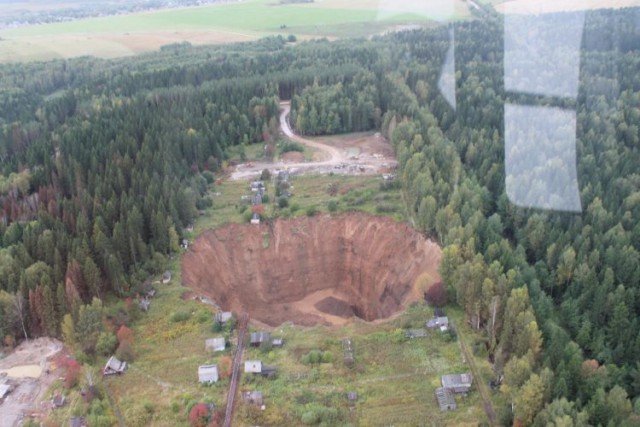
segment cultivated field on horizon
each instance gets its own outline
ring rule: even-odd
[[[456,0],[443,6],[443,2],[407,0],[396,1],[386,0],[358,0],[351,2],[324,0],[311,3],[281,3],[276,0],[247,0],[239,2],[216,5],[165,10],[78,20],[67,22],[20,27],[0,31],[0,62],[64,58],[87,55],[102,57],[121,57],[157,49],[164,45],[186,41],[196,44],[223,43],[254,40],[265,36],[294,34],[299,39],[326,37],[330,39],[353,36],[368,36],[412,25],[428,25],[435,21],[467,18],[471,15],[464,0]]]

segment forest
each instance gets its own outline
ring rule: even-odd
[[[279,99],[292,99],[291,123],[301,134],[316,135],[377,129],[391,140],[400,164],[400,179],[409,213],[418,228],[443,246],[441,272],[445,286],[479,334],[476,348],[493,362],[496,384],[506,404],[498,410],[501,425],[570,426],[637,426],[640,404],[640,161],[640,9],[594,11],[587,14],[582,42],[577,99],[525,96],[504,90],[504,24],[496,19],[477,20],[429,30],[404,31],[367,40],[313,41],[290,46],[280,37],[221,47],[166,46],[159,52],[121,60],[80,59],[0,66],[0,271],[0,335],[7,345],[32,336],[75,336],[89,357],[96,352],[97,339],[83,340],[84,334],[93,336],[91,311],[103,298],[134,296],[149,275],[161,272],[166,259],[175,252],[186,227],[211,203],[206,193],[228,161],[230,147],[269,142],[276,137]],[[504,108],[507,102],[574,110],[576,119],[576,166],[581,212],[566,212],[516,206],[506,193]],[[438,81],[451,38],[449,30],[455,31],[455,111],[438,90]],[[558,26],[566,16],[558,14],[547,22]],[[518,182],[524,186],[528,179],[524,171]]]

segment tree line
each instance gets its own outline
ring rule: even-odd
[[[282,37],[223,47],[170,46],[159,52],[124,60],[83,59],[1,67],[0,120],[0,215],[0,335],[16,338],[28,335],[61,335],[66,314],[77,325],[81,306],[106,295],[132,296],[149,274],[159,272],[187,226],[207,203],[207,193],[231,146],[262,143],[276,135],[279,99],[292,99],[292,126],[309,135],[379,129],[392,142],[400,164],[399,176],[408,210],[418,228],[443,245],[441,273],[445,285],[479,335],[474,348],[493,362],[496,383],[508,404],[499,410],[504,425],[632,425],[640,411],[640,336],[638,332],[640,259],[640,182],[637,174],[640,110],[638,10],[591,11],[585,20],[578,99],[573,101],[526,97],[528,104],[574,109],[577,121],[577,175],[583,212],[567,213],[517,207],[508,198],[505,185],[504,104],[523,101],[503,88],[503,25],[496,19],[457,23],[450,28],[402,32],[368,40],[329,42],[321,40],[288,47]],[[450,39],[450,29],[455,32],[456,110],[452,109],[437,87]]]

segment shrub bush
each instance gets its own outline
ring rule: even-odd
[[[288,141],[281,144],[280,150],[281,154],[283,154],[289,152],[304,152],[304,147],[300,144],[294,142]]]
[[[177,311],[179,312],[174,312],[171,316],[171,321],[175,323],[182,322],[187,320],[191,317],[191,313],[187,311]]]
[[[278,205],[280,209],[285,208],[289,206],[289,202],[287,197],[282,196],[278,198]]]

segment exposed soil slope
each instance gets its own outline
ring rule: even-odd
[[[325,215],[287,220],[277,220],[271,224],[252,225],[244,224],[232,224],[206,233],[199,237],[184,258],[182,276],[187,285],[217,302],[224,309],[248,312],[251,317],[273,326],[289,320],[303,325],[344,323],[354,315],[368,321],[389,317],[422,296],[416,281],[425,272],[434,280],[439,280],[437,269],[441,252],[439,247],[408,226],[389,219],[359,214],[349,214],[335,217]]]

